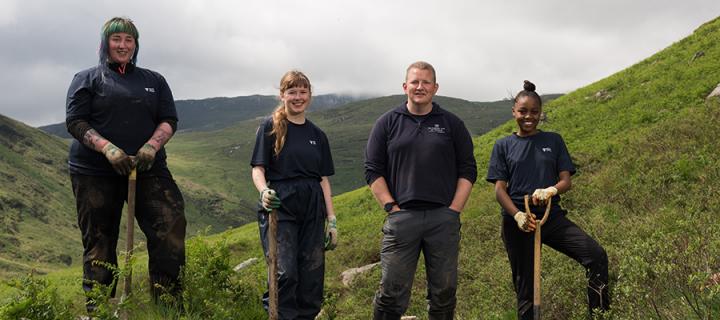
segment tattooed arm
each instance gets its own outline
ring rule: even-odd
[[[67,124],[67,128],[69,133],[77,140],[89,148],[98,152],[102,152],[102,150],[109,141],[92,128],[86,120],[78,119]]]
[[[163,147],[171,138],[173,136],[174,132],[173,128],[170,123],[166,121],[167,122],[161,122],[156,128],[151,138],[147,142],[147,144],[150,144],[156,151]]]
[[[170,139],[174,132],[172,122],[164,121],[157,126],[152,136],[138,151],[136,155],[137,165],[139,171],[146,171],[151,168],[155,160],[156,152],[162,148]]]
[[[103,153],[117,173],[123,175],[128,175],[133,166],[133,162],[129,156],[124,151],[113,144],[91,127],[87,121],[81,119],[77,119],[67,124],[67,128],[73,137],[89,148],[98,152]]]

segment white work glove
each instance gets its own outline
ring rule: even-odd
[[[327,222],[325,239],[324,243],[324,247],[326,251],[335,249],[337,245],[338,239],[337,222],[335,216],[330,216],[332,217],[328,217]]]
[[[530,232],[535,230],[535,216],[532,214],[528,215],[527,213],[520,211],[518,211],[514,216],[514,218],[518,225],[519,229],[525,232]]]
[[[264,210],[270,213],[274,209],[280,208],[281,203],[279,198],[278,198],[275,190],[268,188],[266,188],[261,191],[260,198],[260,203]]]
[[[538,205],[544,203],[558,193],[558,189],[552,186],[547,188],[541,189],[536,189],[532,195],[532,199],[533,205]]]

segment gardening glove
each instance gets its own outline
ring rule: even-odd
[[[519,229],[520,229],[525,232],[530,232],[535,230],[535,218],[534,214],[530,214],[520,211],[518,211],[514,216],[514,218],[518,225]]]
[[[116,172],[121,175],[128,175],[133,167],[134,165],[133,161],[124,151],[113,144],[109,142],[102,148],[102,152],[110,163]]]
[[[558,190],[554,187],[552,186],[547,188],[541,189],[536,189],[532,195],[532,199],[533,205],[537,205],[545,203],[547,200],[551,198],[558,193]]]
[[[324,247],[326,251],[335,249],[337,245],[338,239],[338,235],[336,217],[331,215],[327,220],[325,240],[324,243]]]
[[[136,157],[137,167],[138,171],[145,171],[150,170],[154,162],[157,150],[149,143],[145,143],[137,152]]]
[[[280,208],[281,203],[279,198],[278,198],[275,190],[268,188],[266,188],[261,191],[260,197],[260,201],[261,205],[266,212],[270,212],[274,209]]]

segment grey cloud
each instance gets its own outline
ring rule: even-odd
[[[690,34],[694,29],[720,12],[720,2],[708,0],[668,1],[540,1],[385,1],[377,0],[342,2],[328,0],[299,2],[282,0],[216,1],[151,1],[128,0],[116,3],[79,1],[28,1],[6,0],[0,4],[0,69],[0,112],[35,126],[63,120],[65,92],[73,74],[96,63],[100,24],[112,16],[125,15],[135,20],[140,30],[139,65],[162,72],[178,99],[276,93],[279,78],[288,69],[299,68],[310,76],[317,93],[351,92],[382,95],[400,93],[405,68],[410,62],[422,59],[433,63],[439,72],[440,94],[477,101],[501,99],[520,88],[523,79],[533,79],[543,93],[567,92],[600,79],[629,66]]]

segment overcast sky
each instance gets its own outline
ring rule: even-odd
[[[535,82],[540,93],[566,93],[601,79],[632,65],[692,33],[695,28],[720,14],[720,0],[677,0],[532,1],[426,0],[410,1],[374,0],[352,1],[328,0],[292,1],[262,0],[176,0],[158,1],[0,0],[0,113],[34,126],[64,121],[66,89],[75,73],[96,64],[100,26],[112,16],[126,16],[134,20],[140,32],[139,65],[159,72],[166,77],[176,99],[197,99],[209,97],[277,93],[279,78],[289,69],[300,69],[308,75],[317,94],[348,93],[380,95],[400,94],[406,66],[415,60],[425,60],[433,64],[438,72],[439,94],[475,101],[499,100],[520,89],[525,78]]]

